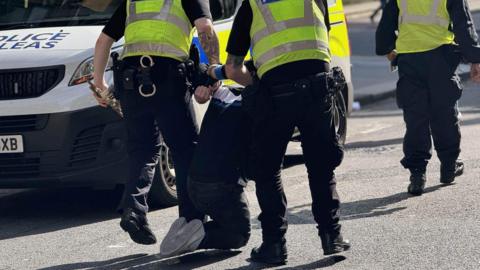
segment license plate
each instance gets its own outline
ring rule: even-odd
[[[4,135],[0,136],[0,154],[15,153],[22,153],[24,152],[23,141],[23,137],[20,135],[9,135],[3,136]]]

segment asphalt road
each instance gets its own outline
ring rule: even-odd
[[[364,107],[350,117],[346,159],[337,171],[338,187],[343,203],[341,212],[344,235],[352,241],[353,249],[340,256],[323,257],[311,213],[306,171],[303,164],[299,143],[290,143],[283,173],[289,204],[289,229],[288,234],[289,264],[278,269],[480,269],[480,252],[478,248],[480,209],[479,203],[480,145],[477,137],[480,132],[480,87],[468,83],[464,95],[460,103],[463,115],[463,158],[466,164],[466,173],[451,187],[439,187],[439,162],[435,157],[429,166],[427,193],[420,197],[411,198],[406,192],[408,173],[398,164],[403,154],[401,145],[404,128],[402,117],[393,99]],[[102,269],[265,269],[269,267],[248,262],[250,249],[260,243],[259,222],[255,219],[259,212],[254,192],[254,183],[249,183],[248,193],[253,213],[253,228],[251,241],[243,250],[230,252],[202,251],[171,259],[162,259],[157,256],[159,246],[137,246],[118,226],[119,220],[114,210],[120,194],[114,191],[94,191],[85,189],[27,190],[0,190],[0,269],[47,269],[51,270]],[[388,73],[384,60],[373,56],[371,35],[375,29],[368,23],[352,22],[350,36],[352,43],[354,78],[357,88],[392,83],[396,75]],[[173,207],[165,209],[154,209],[148,216],[156,234],[160,240],[176,217],[177,209]]]
[[[342,219],[345,235],[353,242],[353,249],[342,256],[323,257],[310,210],[306,171],[303,166],[299,143],[291,143],[285,161],[285,170],[283,174],[289,202],[289,219],[290,225],[287,237],[290,254],[289,264],[278,269],[315,269],[319,268],[344,269],[480,269],[480,252],[478,248],[480,209],[478,202],[480,186],[479,177],[480,172],[478,135],[480,131],[480,87],[468,84],[461,102],[463,117],[463,158],[466,164],[466,174],[458,179],[458,184],[448,187],[439,187],[439,162],[434,158],[429,167],[427,192],[424,196],[413,198],[407,195],[408,173],[400,167],[399,161],[402,156],[401,143],[404,130],[401,113],[397,110],[393,99],[373,105],[353,114],[350,119],[346,159],[337,172],[339,191],[343,200]],[[199,252],[178,258],[163,260],[157,256],[158,246],[142,246],[134,244],[119,228],[114,206],[119,193],[108,191],[74,190],[63,189],[59,190],[30,190],[13,193],[7,192],[0,195],[0,269],[153,269],[262,269],[267,267],[247,262],[250,249],[260,243],[259,221],[253,220],[253,235],[247,247],[241,252]],[[176,208],[153,210],[150,219],[156,235],[161,239],[176,216]],[[252,182],[247,189],[254,218],[259,214]]]

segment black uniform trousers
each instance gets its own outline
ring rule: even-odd
[[[166,63],[162,65],[162,61],[152,68],[152,79],[157,88],[157,93],[151,97],[144,97],[139,94],[138,89],[139,82],[135,82],[133,89],[122,89],[121,85],[116,86],[118,90],[127,129],[127,149],[130,163],[129,174],[120,208],[131,208],[139,214],[144,215],[148,212],[148,195],[154,179],[155,171],[158,161],[162,138],[171,151],[176,173],[176,186],[179,204],[179,215],[189,220],[197,218],[201,219],[205,216],[196,210],[188,195],[187,186],[188,171],[193,155],[195,145],[198,136],[197,127],[192,116],[192,111],[189,103],[191,96],[187,91],[185,78],[168,71],[176,69],[169,67]],[[138,60],[132,58],[130,66],[137,67]]]
[[[459,76],[455,73],[460,61],[460,56],[454,52],[454,45],[445,45],[427,52],[403,54],[398,55],[399,79],[397,86],[397,103],[403,111],[406,130],[403,147],[405,155],[401,162],[405,168],[424,170],[432,155],[432,138],[439,158],[442,163],[451,164],[458,158],[460,151],[460,142],[461,136],[458,115],[457,101],[461,97],[462,89]]]
[[[239,101],[232,104],[226,104],[213,98],[204,117],[198,143],[192,163],[191,172],[188,184],[189,192],[193,202],[196,207],[212,219],[204,225],[206,236],[198,248],[205,249],[236,249],[246,245],[250,237],[250,214],[244,189],[246,182],[242,178],[242,165],[244,158],[246,158],[249,139],[248,135],[251,127],[248,123]]]
[[[260,92],[267,95],[264,104],[259,104],[265,111],[264,116],[260,116],[254,121],[253,134],[253,149],[254,179],[256,183],[256,193],[261,210],[259,218],[262,227],[264,243],[283,241],[287,228],[286,212],[287,208],[287,202],[281,179],[281,168],[287,145],[292,137],[295,127],[298,127],[301,134],[301,144],[307,169],[312,203],[312,210],[314,218],[318,225],[319,234],[326,233],[336,234],[340,232],[339,216],[338,212],[340,201],[336,189],[336,181],[334,171],[343,158],[343,147],[339,145],[337,136],[333,124],[330,103],[325,101],[326,83],[321,84],[313,84],[302,89],[292,87],[285,92],[278,93],[274,87],[261,87]]]

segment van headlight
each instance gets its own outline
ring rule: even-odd
[[[69,86],[73,86],[85,83],[89,80],[93,79],[94,65],[94,59],[95,58],[91,57],[82,62],[78,67],[74,73],[69,83]],[[108,62],[107,64],[106,71],[111,70],[113,63],[111,57],[110,57]],[[119,47],[112,49],[111,53],[112,52],[116,52],[120,53],[122,48],[123,47]]]
[[[80,64],[78,68],[77,68],[70,81],[69,86],[73,86],[81,84],[86,83],[88,80],[93,79],[93,69],[94,71],[93,57],[90,57],[92,58],[87,59]]]

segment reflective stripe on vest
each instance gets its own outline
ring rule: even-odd
[[[314,13],[312,0],[303,0],[304,12],[303,17],[294,18],[277,21],[268,4],[263,4],[261,0],[250,0],[252,8],[257,8],[266,26],[258,30],[252,29],[251,34],[253,53],[253,58],[260,77],[266,72],[278,66],[291,62],[307,59],[317,59],[329,62],[330,58],[328,40],[328,31],[321,17]],[[282,36],[281,31],[295,31],[296,35],[306,31],[306,36],[319,29],[323,32],[326,40],[314,39],[297,40],[291,41],[287,40],[288,36]],[[275,38],[272,47],[259,53],[258,44],[263,41],[270,39]],[[276,5],[276,3],[285,4],[286,0],[276,2],[271,3]],[[258,12],[254,12],[254,16],[258,16]],[[299,0],[289,0],[293,2]]]
[[[188,59],[191,41],[192,27],[184,11],[180,0],[155,0],[133,1],[129,0],[127,3],[127,14],[125,36],[125,43],[122,57],[148,55],[172,58],[181,61]]]
[[[191,24],[174,15],[169,13],[172,5],[172,0],[166,0],[160,12],[154,12],[136,13],[136,5],[130,5],[129,8],[130,11],[127,20],[127,25],[138,21],[145,20],[149,20],[168,21],[178,26],[183,30],[185,35],[189,36],[192,29]]]
[[[162,52],[168,55],[182,57],[186,54],[181,50],[179,49],[167,44],[145,43],[137,43],[133,44],[128,44],[124,45],[123,54],[126,55],[137,53],[140,55],[152,55],[151,51],[152,52]]]
[[[269,51],[263,54],[255,61],[258,65],[262,65],[273,59],[278,56],[286,53],[295,51],[306,50],[313,48],[328,48],[327,44],[321,41],[310,40],[308,41],[301,41],[293,42],[281,45],[273,48]]]
[[[432,25],[436,25],[444,27],[448,27],[450,25],[450,21],[437,15],[441,0],[433,0],[432,6],[430,12],[428,16],[424,16],[412,14],[408,14],[408,7],[407,0],[400,0],[401,5],[401,9],[403,12],[399,19],[400,19],[399,24],[406,23],[414,23]]]
[[[312,21],[315,19],[318,24],[321,27],[326,29],[325,23],[315,17],[314,18],[313,9],[308,7],[305,3],[304,8],[304,18],[296,18],[283,21],[276,21],[273,16],[270,9],[264,5],[260,5],[259,8],[263,15],[265,21],[267,25],[267,27],[255,33],[252,38],[252,42],[257,43],[262,39],[275,32],[279,32],[287,29],[288,28],[302,27],[307,26],[311,26]],[[325,45],[327,49],[329,45]]]

